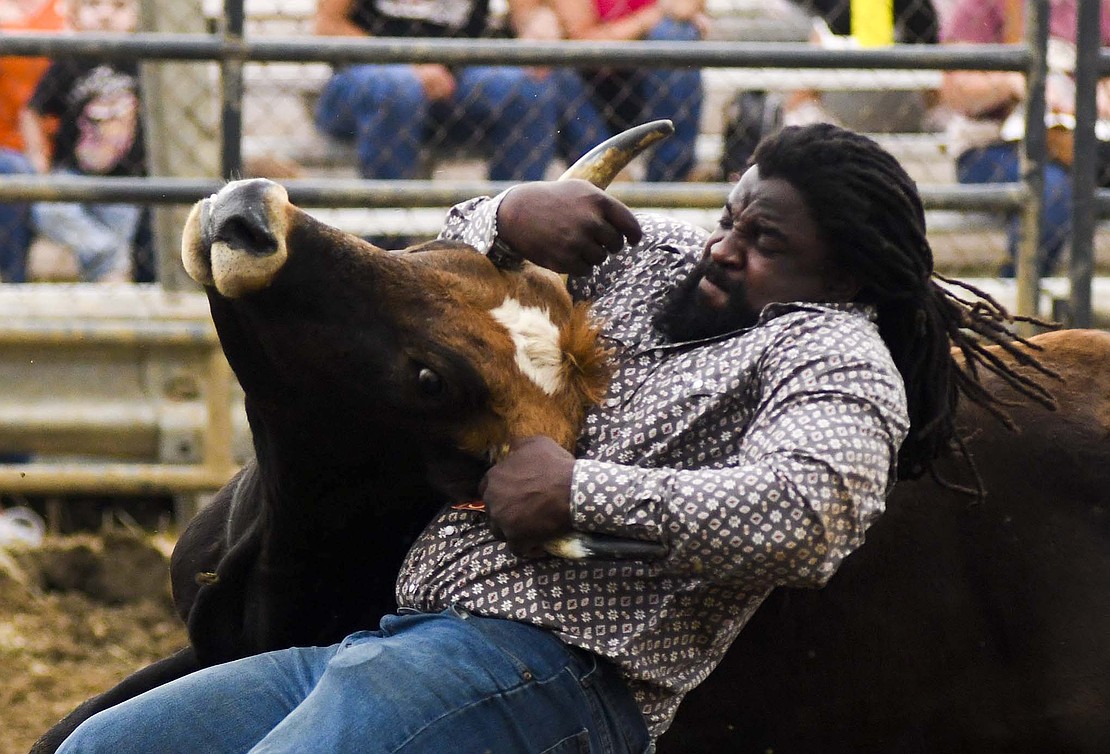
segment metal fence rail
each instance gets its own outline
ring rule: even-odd
[[[212,490],[222,484],[243,459],[248,440],[241,400],[212,324],[205,296],[199,292],[166,292],[154,285],[46,284],[0,286],[0,378],[6,387],[0,398],[0,448],[33,454],[34,462],[0,464],[0,492],[51,494],[65,491],[146,493]]]
[[[571,65],[682,66],[752,68],[993,70],[1026,72],[1029,89],[1026,126],[1043,121],[1047,33],[1047,2],[1030,0],[1025,44],[951,46],[903,45],[886,48],[827,50],[800,43],[666,42],[531,42],[524,46],[513,40],[290,38],[251,39],[243,37],[243,0],[225,0],[225,23],[213,35],[146,33],[125,35],[99,34],[68,36],[49,34],[10,34],[0,38],[0,54],[57,56],[81,54],[123,59],[214,61],[221,63],[221,176],[233,176],[242,170],[241,106],[243,94],[242,65],[247,62],[405,63],[438,62],[453,65],[493,63],[517,65]],[[1023,313],[1036,313],[1035,229],[1039,224],[1045,153],[1044,128],[1027,128],[1024,181],[1000,192],[980,186],[954,195],[945,190],[923,192],[927,208],[960,209],[959,202],[976,201],[974,209],[1012,210],[1015,201],[1023,207],[1024,238],[1030,239],[1018,260],[1018,310]],[[441,187],[391,185],[330,187],[309,181],[289,187],[294,201],[353,206],[411,206],[415,192],[423,192],[429,207],[433,197],[445,198]],[[86,190],[151,202],[192,201],[210,192],[215,183],[149,184],[150,194],[139,188],[133,193],[108,178],[85,183]],[[1090,290],[1089,275],[1094,219],[1110,201],[1110,192],[1093,203],[1079,201],[1073,258],[1074,288]],[[663,184],[650,191],[652,207],[691,206],[691,193]],[[48,198],[48,190],[33,183],[0,182],[0,197]],[[1087,70],[1097,60],[1097,76],[1110,71],[1110,55],[1097,53],[1098,37],[1094,38],[1095,55],[1080,53]],[[709,209],[719,204],[724,185],[697,194]],[[1094,118],[1087,104],[1078,114],[1080,133],[1093,132]],[[476,184],[448,194],[451,199],[474,187],[482,194],[500,188],[494,184]],[[1089,306],[1072,306],[1078,325],[1090,321]],[[1080,14],[1097,14],[1098,0],[1080,0]],[[1094,103],[1093,87],[1089,95],[1081,89],[1082,102]],[[1090,189],[1076,192],[1077,197],[1093,197],[1093,181]]]

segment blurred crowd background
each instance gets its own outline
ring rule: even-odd
[[[921,185],[1018,181],[1025,76],[1012,72],[747,69],[679,67],[546,67],[274,63],[245,64],[242,143],[243,172],[280,179],[311,177],[521,181],[551,177],[604,137],[636,123],[663,117],[675,121],[676,134],[628,171],[626,180],[663,183],[735,180],[759,138],[784,125],[825,120],[870,134],[894,152]],[[1023,33],[1023,0],[246,0],[247,37],[357,36],[546,40],[807,43],[819,48],[1021,42]],[[162,64],[68,56],[63,59],[0,57],[0,174],[218,176],[218,67],[213,63]],[[143,204],[0,203],[0,281],[60,280],[149,282],[158,278],[151,208]],[[0,0],[0,32],[125,33],[136,30],[215,34],[227,23],[221,0]],[[1053,130],[1066,138],[1046,172],[1045,221],[1039,251],[1040,275],[1059,274],[1067,244],[1072,201],[1066,136],[1074,121],[1075,0],[1050,0],[1049,102]],[[1018,220],[1004,217],[981,225],[938,212],[932,222],[942,269],[1012,277]],[[376,223],[342,216],[353,231],[391,247],[435,232],[436,219]],[[1099,107],[1110,119],[1110,93],[1100,89]],[[1103,13],[1103,43],[1110,43],[1110,28]]]

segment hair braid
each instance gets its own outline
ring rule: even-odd
[[[761,142],[752,158],[764,178],[781,177],[801,192],[837,262],[851,269],[863,287],[857,299],[877,308],[880,333],[905,383],[911,428],[898,456],[899,478],[915,478],[929,471],[935,477],[934,461],[954,446],[967,450],[955,429],[956,406],[961,395],[985,409],[1009,427],[1014,426],[1002,407],[1006,404],[984,388],[979,379],[984,371],[995,374],[1022,395],[1050,408],[1056,403],[1042,382],[1024,375],[987,348],[995,343],[1019,365],[1028,366],[1046,377],[1059,377],[1035,358],[1036,346],[1011,330],[1014,321],[1045,322],[1011,315],[993,298],[972,286],[937,275],[926,231],[924,209],[915,184],[896,159],[871,138],[828,124],[786,128]],[[950,290],[954,286],[978,297],[971,301]],[[954,358],[953,347],[963,355],[963,367]]]

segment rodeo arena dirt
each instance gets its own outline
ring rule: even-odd
[[[35,542],[24,536],[9,537],[0,551],[0,712],[0,754],[24,754],[42,733],[84,700],[113,686],[126,675],[181,648],[187,642],[183,625],[172,609],[168,583],[168,555],[173,539],[120,527],[94,535],[46,536]]]

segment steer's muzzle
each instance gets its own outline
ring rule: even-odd
[[[185,270],[197,283],[216,288],[224,297],[235,298],[265,288],[288,259],[286,240],[291,207],[285,188],[264,178],[231,182],[214,195],[195,204],[184,226],[182,238],[182,259]]]

